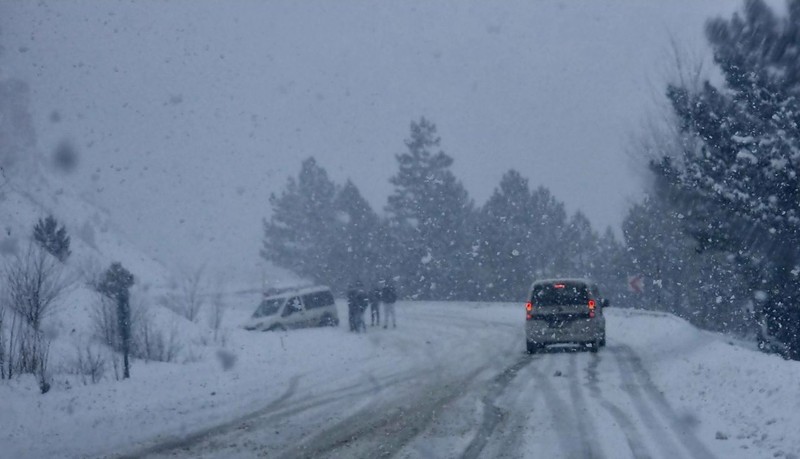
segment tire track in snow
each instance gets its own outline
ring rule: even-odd
[[[519,371],[533,362],[536,358],[526,355],[510,367],[506,369],[496,376],[491,381],[491,388],[481,399],[484,409],[481,424],[473,439],[462,454],[462,459],[471,459],[478,458],[486,445],[495,429],[499,423],[507,419],[507,413],[495,405],[497,398],[508,389],[508,387],[512,380],[517,377]]]
[[[299,384],[300,376],[295,374],[290,380],[287,390],[280,396],[261,409],[250,414],[233,420],[226,423],[201,430],[184,437],[163,441],[155,445],[135,453],[128,455],[124,454],[117,457],[121,458],[135,458],[162,453],[170,450],[185,449],[194,444],[201,442],[207,438],[237,427],[244,422],[274,410],[293,396]]]
[[[711,452],[696,436],[687,422],[678,415],[668,401],[661,390],[655,385],[649,373],[645,368],[640,358],[630,346],[624,345],[619,345],[620,354],[626,354],[625,362],[639,382],[639,385],[663,417],[674,434],[680,439],[681,443],[692,456],[698,458],[715,458]],[[618,358],[619,363],[624,359]]]
[[[581,388],[580,379],[581,379],[577,364],[577,353],[571,353],[569,361],[569,374],[565,376],[569,379],[569,390],[572,402],[573,413],[582,439],[589,439],[586,441],[591,451],[591,445],[600,445],[598,434],[596,428],[589,415],[588,405],[586,397],[584,392]],[[592,457],[603,457],[602,452],[592,452]],[[591,354],[592,357],[596,357],[596,354]]]
[[[486,367],[481,367],[474,370],[463,379],[452,381],[436,380],[427,390],[419,388],[399,406],[396,401],[382,405],[372,405],[357,412],[319,433],[307,442],[280,453],[276,457],[287,458],[352,457],[389,457],[396,454],[428,426],[446,406],[465,394],[465,390]]]
[[[651,435],[647,436],[654,441],[665,457],[674,458],[686,456],[681,449],[669,435],[669,427],[660,422],[643,393],[639,383],[636,379],[633,367],[623,355],[621,345],[606,347],[613,352],[621,380],[620,388],[627,394],[644,426]]]
[[[600,354],[593,357],[586,369],[587,377],[587,385],[592,393],[596,395],[604,409],[610,414],[621,428],[629,448],[634,458],[641,459],[650,459],[652,456],[646,447],[641,435],[635,424],[625,412],[616,405],[608,400],[604,395],[599,384],[598,367],[601,361]]]
[[[301,402],[287,403],[295,394],[300,377],[294,375],[286,392],[263,408],[219,425],[213,426],[179,438],[163,441],[134,453],[116,456],[120,458],[136,458],[145,456],[173,455],[177,451],[188,453],[218,438],[224,438],[226,445],[239,436],[244,435],[256,428],[262,428],[303,412],[345,400],[375,394],[394,385],[414,379],[419,376],[412,372],[399,372],[380,379],[370,375],[366,381],[333,390],[315,397],[306,397]],[[252,425],[248,425],[252,421],[256,422]]]
[[[557,390],[546,375],[533,366],[530,370],[534,377],[532,384],[536,390],[540,390],[549,412],[542,414],[549,416],[553,422],[560,448],[565,457],[572,457],[589,458],[596,457],[596,453],[592,450],[592,446],[582,431],[585,427],[574,416],[574,412],[566,401],[559,395]],[[579,446],[579,451],[575,451],[576,442]]]

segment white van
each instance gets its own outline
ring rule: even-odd
[[[250,319],[243,327],[248,330],[270,331],[309,327],[326,326],[338,326],[339,322],[338,315],[333,295],[328,287],[318,286],[266,295]]]

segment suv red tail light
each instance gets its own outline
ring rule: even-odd
[[[533,306],[531,302],[528,302],[526,305],[526,320],[531,320],[532,318],[532,314]]]
[[[589,317],[592,318],[596,317],[595,316],[595,310],[596,304],[595,300],[591,299],[588,302],[589,313]]]

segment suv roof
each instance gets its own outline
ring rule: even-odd
[[[533,283],[533,286],[556,283],[580,283],[584,284],[588,286],[592,286],[596,285],[596,282],[589,279],[583,278],[553,278],[549,279],[545,279],[537,280]]]

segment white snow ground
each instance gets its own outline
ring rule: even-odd
[[[198,347],[208,358],[185,364],[134,363],[131,380],[120,382],[107,380],[95,385],[60,386],[42,397],[31,380],[0,384],[0,449],[5,457],[83,457],[133,455],[204,457],[304,456],[359,457],[387,454],[402,457],[728,457],[800,457],[800,439],[796,433],[800,420],[800,364],[754,351],[721,336],[701,331],[674,316],[628,309],[608,308],[608,346],[597,354],[555,351],[529,357],[523,353],[522,313],[520,305],[463,303],[398,303],[399,329],[370,328],[364,336],[348,333],[344,327],[258,334],[235,328],[251,313],[253,298],[234,297],[226,318],[227,349],[213,359],[214,347]]]

